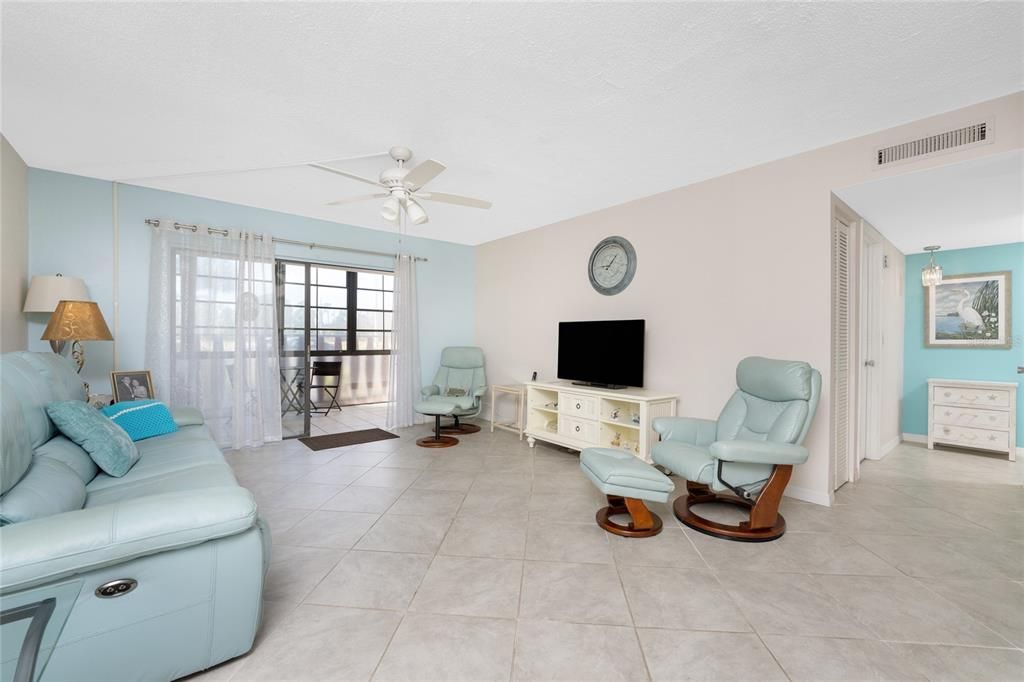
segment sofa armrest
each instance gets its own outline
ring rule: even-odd
[[[422,397],[426,398],[433,395],[440,395],[440,388],[436,385],[430,385],[422,387],[421,391]]]
[[[257,506],[251,493],[244,488],[233,486],[153,495],[49,516],[0,528],[0,593],[45,583],[105,566],[119,564],[135,558],[197,544],[213,539],[237,534],[254,526],[257,521]]]
[[[718,459],[731,462],[778,465],[795,465],[804,463],[809,455],[809,451],[803,446],[793,444],[762,441],[733,440],[731,441],[719,441],[712,443],[709,449],[710,454]]]
[[[705,446],[713,442],[717,434],[717,422],[713,420],[685,417],[658,417],[653,420],[653,428],[660,436],[662,440],[669,440],[687,443],[692,445]]]
[[[176,407],[170,409],[172,417],[178,427],[180,427],[204,424],[204,418],[202,414],[198,409],[191,407]]]

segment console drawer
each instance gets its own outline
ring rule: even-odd
[[[558,421],[558,431],[559,435],[583,442],[596,444],[598,441],[598,423],[594,421],[579,419],[567,416],[561,416]]]
[[[943,404],[950,404],[979,407],[1007,408],[1010,403],[1010,392],[1005,389],[993,389],[961,388],[954,386],[935,385],[933,389],[933,402]]]
[[[932,439],[936,442],[960,445],[968,447],[1005,451],[1009,450],[1009,431],[992,431],[984,429],[947,425],[937,424],[932,428]]]
[[[939,424],[1001,430],[1009,428],[1009,411],[988,410],[953,406],[933,405],[933,422]]]
[[[561,393],[559,397],[559,413],[585,418],[596,419],[599,413],[599,401],[596,397],[579,394],[567,393]]]

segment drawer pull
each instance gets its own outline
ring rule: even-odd
[[[944,427],[942,432],[948,435],[950,433],[950,429],[948,427]]]
[[[581,408],[581,403],[579,402],[577,402],[575,406],[577,410],[580,410]]]
[[[952,416],[952,411],[948,410],[946,410],[944,414],[946,415],[944,416]]]
[[[996,400],[998,396],[995,394],[989,394],[988,396],[989,400]]]
[[[996,436],[994,434],[990,434],[992,435],[989,435],[989,441],[994,441],[996,440]]]
[[[944,397],[948,397],[947,398],[951,397],[952,393],[948,391],[947,390],[944,394]]]
[[[575,428],[575,430],[577,433],[581,431],[581,427],[578,425],[576,425]]]

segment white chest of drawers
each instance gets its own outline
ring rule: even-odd
[[[1014,462],[1016,453],[1016,396],[1018,384],[1014,382],[999,382],[929,379],[928,384],[929,399],[928,430],[928,448],[932,449],[935,443],[994,451],[1007,452],[1010,460]]]

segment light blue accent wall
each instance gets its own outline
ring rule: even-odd
[[[36,169],[29,169],[29,274],[53,274],[58,272],[83,278],[115,334],[118,365],[120,369],[144,369],[151,230],[143,220],[153,218],[270,233],[274,236],[359,249],[395,252],[398,238],[394,233],[363,228],[125,184],[118,187],[119,238],[117,263],[114,258],[113,184],[106,181]],[[429,259],[417,263],[418,318],[420,330],[421,368],[425,384],[433,377],[442,347],[474,344],[475,250],[471,246],[407,236],[404,240],[406,250]],[[353,266],[392,268],[393,258],[277,244],[277,254],[283,257]],[[115,345],[110,342],[87,342],[84,378],[94,386],[94,392],[108,392]],[[29,350],[48,350],[47,342],[39,340],[49,315],[35,314],[29,318]],[[114,267],[118,275],[120,323],[114,330]]]
[[[1016,375],[1016,367],[1024,364],[1024,241],[1010,244],[938,252],[936,258],[945,275],[1006,271],[1012,271],[1011,330],[1013,341],[1011,349],[977,349],[925,348],[924,287],[920,286],[920,271],[928,261],[928,254],[909,255],[906,259],[907,286],[906,291],[903,400],[902,407],[902,433],[927,434],[927,379],[932,378],[1024,382],[1024,375]],[[1024,445],[1024,388],[1019,386],[1017,397],[1017,442]]]

